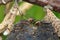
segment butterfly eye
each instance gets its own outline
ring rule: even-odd
[[[33,22],[35,20],[33,18],[29,18],[28,20],[29,22]]]
[[[41,24],[40,20],[39,22],[38,20],[35,24],[36,26],[40,26]]]

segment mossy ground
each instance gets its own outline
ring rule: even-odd
[[[26,19],[30,17],[35,18],[33,19],[39,20],[43,19],[44,15],[45,17],[45,11],[44,13],[43,7],[35,5],[33,7],[28,10],[27,11],[25,17]],[[4,15],[5,5],[0,5],[0,24],[2,22],[5,16]],[[19,20],[20,22],[21,16],[16,16],[15,22],[14,23],[18,22]],[[60,13],[53,11],[55,15],[59,18],[60,18]],[[6,36],[2,36],[3,38],[3,40],[5,40]],[[19,4],[21,4],[20,2]]]

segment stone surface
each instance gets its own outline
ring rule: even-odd
[[[54,28],[53,28],[51,23],[47,22],[41,21],[41,25],[39,26],[35,26],[29,23],[28,21],[25,20],[21,21],[18,23],[14,25],[14,28],[10,34],[10,36],[9,34],[6,40],[59,40],[58,35],[57,37],[57,33],[55,33]],[[32,28],[34,27],[38,27],[36,29]]]

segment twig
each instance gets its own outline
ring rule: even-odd
[[[51,22],[53,27],[54,27],[55,31],[58,35],[60,38],[60,29],[59,31],[60,27],[60,19],[57,18],[52,11],[47,8],[46,11],[47,9],[47,14],[44,18],[44,20],[49,21]]]
[[[11,31],[9,31],[9,30],[11,30],[12,26],[11,26],[14,23],[15,17],[17,16],[14,14],[11,15],[11,12],[8,13],[4,19],[4,21],[1,23],[3,25],[3,28],[2,29],[5,29],[5,25],[9,25],[7,26],[7,30],[3,33],[4,35],[6,34],[6,35],[8,35],[8,33],[10,33]],[[19,7],[20,11],[22,11],[24,13],[26,10],[30,9],[33,5],[25,2]],[[12,13],[18,13],[18,10]],[[21,8],[23,9],[21,10]],[[5,23],[5,25],[3,25]],[[20,14],[17,14],[20,15]],[[11,9],[11,10],[13,10]],[[8,29],[10,29],[8,30]],[[7,33],[6,32],[7,31]],[[5,23],[6,22],[6,23]],[[2,27],[2,26],[1,26]],[[9,31],[9,32],[8,31]],[[0,33],[1,33],[1,32]]]

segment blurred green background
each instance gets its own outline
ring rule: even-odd
[[[46,13],[44,11],[43,7],[39,6],[38,6],[34,4],[34,6],[33,6],[28,10],[27,11],[25,17],[26,19],[31,17],[35,19],[36,20],[42,20],[44,17]],[[0,24],[2,22],[5,16],[4,15],[4,11],[5,13],[4,9],[5,11],[5,5],[0,5]],[[18,22],[19,20],[20,22],[21,16],[16,16],[15,22],[14,23]],[[59,18],[60,18],[60,13],[53,11],[55,15]],[[2,36],[3,38],[3,40],[5,40],[6,36]],[[23,1],[22,3],[19,3],[19,5],[22,5]],[[13,4],[13,3],[12,2],[12,4]]]

